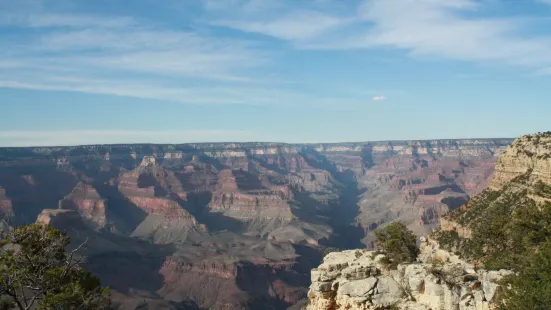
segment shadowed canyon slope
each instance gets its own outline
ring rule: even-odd
[[[507,139],[483,140],[444,140],[294,145],[270,143],[232,143],[165,145],[123,145],[0,149],[0,212],[15,225],[41,221],[68,231],[75,243],[88,239],[86,266],[116,291],[116,298],[131,310],[145,300],[152,309],[212,308],[217,309],[284,309],[305,298],[310,279],[310,269],[319,264],[323,247],[355,248],[371,244],[371,230],[399,218],[418,234],[426,233],[438,224],[441,215],[462,205],[488,185],[496,159],[513,140]]]

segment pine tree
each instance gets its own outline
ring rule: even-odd
[[[110,309],[109,289],[101,286],[98,278],[80,268],[82,257],[79,252],[83,244],[67,254],[66,249],[70,242],[69,237],[64,233],[47,225],[31,224],[4,233],[0,239],[0,296],[4,296],[0,303],[0,309],[18,309],[22,310],[35,309],[45,310],[102,309]]]

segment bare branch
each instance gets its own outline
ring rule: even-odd
[[[88,239],[87,237],[84,242],[83,242],[76,248],[72,251],[70,253],[69,257],[68,257],[66,266],[64,271],[62,275],[61,274],[61,278],[64,278],[70,270],[72,268],[76,265],[72,264],[71,265],[73,258],[74,254],[76,253],[87,243]],[[79,263],[82,258],[82,255],[81,257],[78,261]]]

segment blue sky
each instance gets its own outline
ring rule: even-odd
[[[152,142],[163,143],[222,141],[323,142],[447,138],[508,137],[551,129],[551,0],[266,0],[86,0],[72,1],[0,0],[0,146]]]

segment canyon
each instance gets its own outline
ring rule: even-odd
[[[373,247],[373,230],[399,219],[418,235],[426,234],[438,227],[444,214],[463,205],[489,185],[494,186],[511,178],[503,172],[491,183],[496,160],[514,140],[510,139],[470,139],[465,140],[400,141],[318,144],[251,143],[212,143],[169,145],[105,145],[58,147],[0,148],[0,213],[6,225],[22,225],[40,221],[65,231],[71,236],[73,248],[86,240],[86,269],[98,275],[104,285],[109,285],[122,309],[135,309],[146,303],[150,309],[275,309],[300,308],[307,299],[311,270],[320,264],[323,250],[328,247],[344,249]],[[546,175],[543,167],[533,167]]]
[[[518,240],[530,240],[528,236],[545,235],[547,224],[545,215],[551,208],[551,132],[523,136],[515,140],[497,160],[494,174],[484,191],[476,195],[466,203],[441,217],[439,227],[426,236],[418,237],[419,253],[414,261],[401,261],[395,269],[385,263],[385,255],[390,254],[379,248],[375,251],[360,249],[331,252],[325,256],[322,264],[312,270],[307,310],[337,310],[341,309],[376,310],[394,309],[409,310],[478,310],[501,309],[515,303],[511,309],[527,309],[530,305],[542,309],[549,309],[549,301],[541,292],[529,294],[539,289],[545,290],[547,284],[543,267],[537,272],[528,274],[524,271],[534,265],[531,259],[540,255],[547,239],[535,239],[524,244]],[[518,285],[526,281],[530,283],[525,287]],[[524,303],[519,306],[519,300]]]

